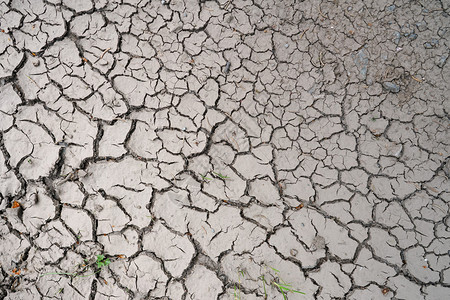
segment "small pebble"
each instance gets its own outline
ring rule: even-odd
[[[390,11],[394,11],[396,9],[396,5],[391,5],[387,7],[387,10]]]
[[[38,60],[34,60],[33,63],[34,66],[37,67],[40,65],[40,61]]]
[[[384,82],[383,85],[384,88],[390,92],[394,93],[398,93],[400,90],[400,86],[392,82]]]
[[[350,6],[346,9],[349,11],[351,11],[353,8],[354,7]]]
[[[410,34],[409,37],[410,40],[415,40],[417,38],[417,34],[413,33],[414,34]]]
[[[447,28],[441,28],[438,30],[438,34],[441,38],[445,37],[445,36],[447,32]]]
[[[401,37],[401,33],[397,31],[394,33],[394,43],[398,45],[400,41]]]
[[[427,28],[427,24],[424,20],[423,22],[419,22],[415,24],[418,30],[421,32],[425,31]]]
[[[224,71],[225,74],[228,74],[230,70],[231,64],[232,63],[228,61],[225,66]]]
[[[291,256],[296,256],[298,254],[298,250],[294,249],[291,249],[290,252]]]
[[[441,56],[438,60],[436,64],[438,67],[443,68],[443,67],[445,64],[449,56],[449,54],[445,54]]]
[[[288,48],[289,46],[290,45],[286,43],[285,46],[285,48]]]

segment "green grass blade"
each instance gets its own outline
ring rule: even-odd
[[[212,180],[212,179],[208,177],[207,178],[205,174],[205,176],[201,174],[199,175],[201,176],[203,180]]]
[[[280,272],[280,271],[274,268],[269,266],[272,270],[278,273]]]
[[[229,179],[229,177],[220,173],[214,172],[213,171],[214,174],[223,179]]]

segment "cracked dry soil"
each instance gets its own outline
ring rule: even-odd
[[[449,64],[450,2],[393,0],[367,1],[220,0],[214,1],[180,0],[1,0],[0,11],[0,299],[284,299],[276,284],[290,284],[289,288],[306,294],[285,291],[286,299],[450,299]],[[96,266],[96,255],[104,255],[110,262]]]

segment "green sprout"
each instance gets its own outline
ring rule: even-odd
[[[62,293],[63,291],[64,293],[64,288],[61,288],[55,293],[54,297],[55,296]]]
[[[107,266],[111,263],[110,259],[108,258],[105,259],[105,256],[101,254],[99,255],[97,255],[97,261],[96,259],[97,268],[100,269]]]
[[[214,174],[223,179],[228,179],[231,178],[225,175],[220,174],[222,173],[213,172]]]
[[[234,286],[234,300],[241,300],[241,292],[240,287],[237,293],[236,283]],[[241,284],[241,274],[243,279],[244,275],[244,271],[242,270],[241,270],[239,271],[238,272],[238,282],[240,286]]]
[[[264,293],[264,299],[267,299],[267,292],[265,282],[264,275],[261,275],[260,279],[261,279],[263,283]]]
[[[276,288],[282,293],[283,297],[284,300],[287,300],[287,293],[289,292],[293,293],[297,293],[305,295],[305,293],[299,291],[292,288],[292,285],[287,283],[279,277],[280,271],[272,267],[265,264],[264,265],[264,266],[267,270],[267,267],[274,271],[278,278],[279,279],[273,280],[269,284]],[[267,299],[267,294],[264,275],[260,275],[262,276],[258,278],[261,279],[263,283],[265,299]]]
[[[305,295],[305,293],[295,290],[292,287],[292,285],[284,283],[283,284],[278,282],[273,281],[272,284],[279,289],[279,290],[282,294],[284,299],[287,300],[287,297],[285,292],[289,292],[302,294]]]
[[[208,181],[212,180],[212,178],[206,177],[206,175],[204,176],[205,175],[199,174],[202,178],[204,181]]]
[[[100,272],[103,268],[107,266],[111,263],[110,259],[105,257],[105,256],[101,254],[96,256],[96,260],[95,263],[91,264],[90,265],[88,260],[84,258],[84,262],[82,265],[81,263],[74,267],[78,271],[70,272],[56,272],[46,273],[39,276],[41,277],[49,275],[67,275],[71,277],[77,278],[88,277],[96,274]],[[95,271],[89,274],[86,274],[86,271],[90,268],[95,269],[95,265],[97,267]]]

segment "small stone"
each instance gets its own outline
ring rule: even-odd
[[[439,68],[443,68],[443,67],[445,64],[449,56],[448,52],[447,54],[441,55],[436,64]]]
[[[231,63],[232,62],[228,61],[225,66],[224,69],[224,73],[227,74],[229,73],[231,65]]]
[[[353,8],[354,7],[350,6],[346,9],[349,11],[351,11]]]
[[[100,64],[98,65],[104,66],[108,65],[108,62],[106,60],[101,59],[101,61],[100,59],[98,63]]]
[[[420,22],[418,22],[415,24],[418,30],[421,32],[425,31],[427,28],[427,23],[424,21]]]
[[[286,43],[285,46],[285,48],[288,48],[289,46],[290,45]]]
[[[394,11],[396,9],[396,5],[391,5],[387,7],[387,10],[390,11]]]
[[[417,38],[417,34],[413,33],[414,34],[410,34],[409,37],[410,40],[415,40]]]
[[[34,60],[33,62],[33,66],[38,67],[40,65],[40,61],[38,60]]]
[[[446,35],[448,29],[446,28],[440,28],[437,33],[439,37],[444,38]]]
[[[295,256],[294,257],[298,254],[298,250],[294,249],[291,249],[290,252],[291,256]]]
[[[394,33],[394,43],[398,45],[400,41],[401,37],[401,33],[397,31]]]
[[[392,82],[384,82],[383,85],[384,88],[390,92],[394,93],[398,93],[400,90],[400,86]]]

